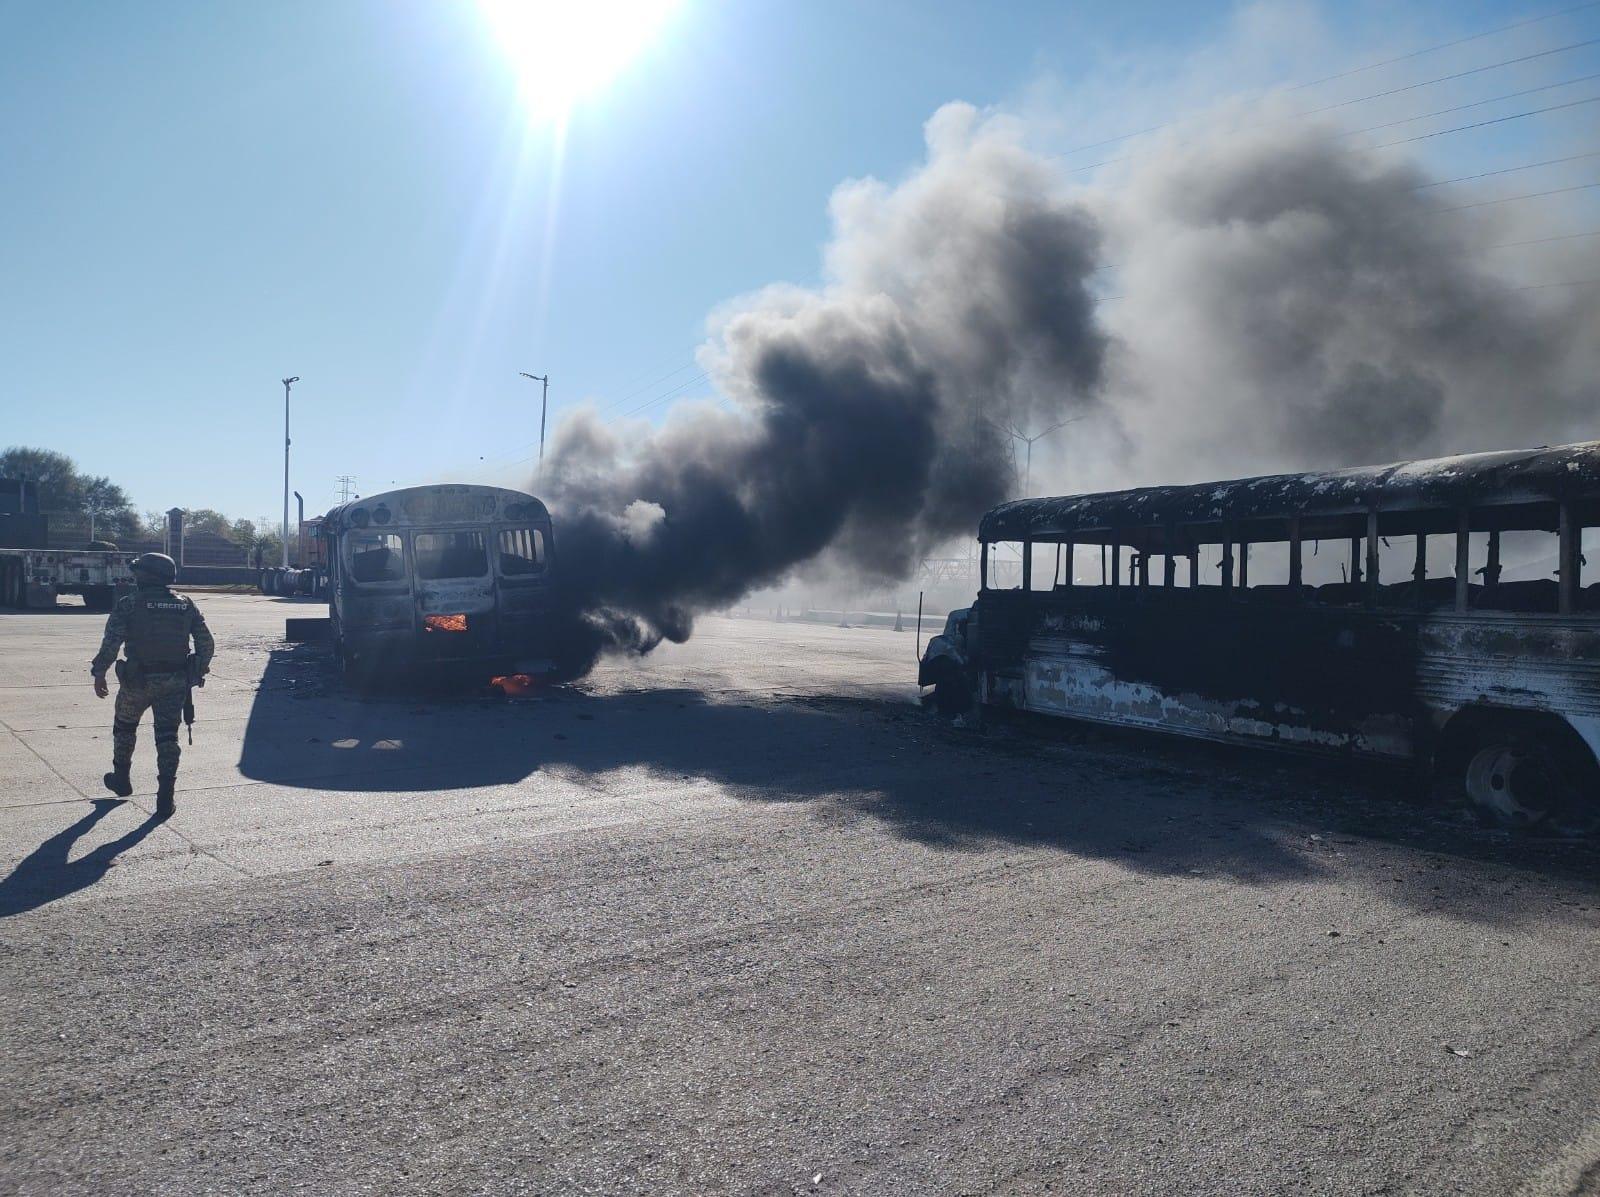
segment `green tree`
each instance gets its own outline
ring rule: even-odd
[[[0,477],[21,479],[37,489],[40,511],[80,513],[83,481],[72,458],[56,451],[22,446],[13,446],[0,453]]]
[[[224,514],[213,509],[203,508],[185,509],[184,517],[185,527],[188,532],[203,531],[231,539],[234,521]]]
[[[137,527],[137,516],[130,501],[122,488],[103,476],[89,477],[79,476],[78,508],[90,518],[91,539],[125,536]]]
[[[0,453],[0,476],[25,480],[36,492],[40,512],[61,516],[76,516],[84,519],[94,539],[111,539],[137,537],[140,530],[139,518],[124,490],[107,477],[83,475],[70,457],[56,451],[22,446],[13,446]]]
[[[260,516],[254,521],[241,521],[252,523],[257,538],[254,544],[261,548],[263,562],[274,563],[281,560],[281,548],[282,540],[277,522],[271,516]]]

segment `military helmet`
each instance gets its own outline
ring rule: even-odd
[[[144,553],[134,559],[130,566],[131,570],[137,574],[143,574],[163,585],[171,583],[176,579],[177,569],[176,564],[171,557],[161,553]]]

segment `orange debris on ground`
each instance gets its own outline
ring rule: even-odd
[[[531,692],[536,687],[535,679],[526,674],[505,675],[491,678],[490,685],[501,690],[504,695],[509,698],[521,697]]]

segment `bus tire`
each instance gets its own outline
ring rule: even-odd
[[[1534,712],[1473,712],[1460,714],[1448,730],[1440,755],[1440,778],[1447,797],[1462,801],[1485,824],[1521,830],[1544,830],[1567,834],[1591,834],[1600,828],[1600,769],[1591,750],[1563,719]]]
[[[943,716],[954,717],[965,713],[973,707],[974,691],[971,679],[963,672],[954,668],[946,668],[935,683],[933,693],[933,702],[936,710]]]
[[[334,663],[341,683],[359,693],[365,693],[371,684],[370,672],[351,650],[343,634],[337,616],[332,616]]]
[[[339,674],[342,679],[348,679],[352,673],[353,661],[350,655],[342,632],[342,628],[337,615],[332,615],[332,640],[335,665]]]

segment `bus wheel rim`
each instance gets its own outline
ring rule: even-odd
[[[1527,825],[1539,822],[1548,814],[1547,798],[1532,792],[1544,778],[1538,764],[1507,744],[1493,744],[1480,749],[1468,763],[1465,780],[1467,795],[1475,805],[1502,823]]]

